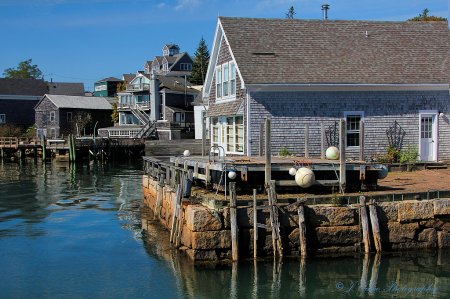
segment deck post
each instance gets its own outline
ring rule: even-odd
[[[45,136],[43,136],[42,139],[42,143],[43,157],[44,162],[46,159],[46,143]]]
[[[359,147],[359,159],[360,161],[364,161],[364,124],[363,120],[360,120],[360,130]]]
[[[254,258],[257,258],[257,245],[258,235],[257,216],[257,189],[253,189],[253,209],[254,227],[253,245],[254,253]]]
[[[69,155],[69,162],[72,162],[73,161],[72,148],[72,141],[71,134],[68,135]]]
[[[205,156],[206,154],[206,125],[205,123],[206,119],[202,119],[202,156]]]
[[[301,204],[298,207],[298,212],[299,220],[298,218],[299,230],[299,239],[301,255],[302,257],[306,257],[307,256],[306,237],[306,230],[305,217],[304,206],[305,205]]]
[[[232,257],[233,261],[237,261],[238,259],[238,235],[237,214],[237,208],[236,203],[237,205],[236,194],[236,182],[231,182],[229,183],[230,193],[230,218],[231,226],[232,248]]]
[[[321,159],[325,159],[325,131],[324,124],[322,121],[321,126]]]
[[[382,252],[380,231],[375,202],[374,198],[370,200],[369,208],[371,223],[372,227],[372,231],[376,249],[377,252]]]
[[[260,123],[259,130],[259,156],[263,157],[264,145],[264,123]]]
[[[360,200],[360,207],[361,223],[363,234],[363,240],[365,247],[365,253],[369,253],[370,251],[370,245],[369,230],[369,226],[367,213],[366,208],[365,197],[361,195]]]
[[[159,217],[161,205],[163,193],[164,183],[164,174],[162,173],[159,174],[158,187],[157,199],[156,203],[154,215],[154,219],[155,221]]]
[[[265,186],[268,186],[271,180],[271,120],[270,118],[266,118],[265,125]]]
[[[305,158],[309,158],[309,124],[305,124]]]
[[[341,119],[339,125],[339,136],[340,166],[340,183],[343,187],[346,183],[346,152],[345,154],[346,146],[346,121],[343,119]]]
[[[73,160],[75,163],[76,159],[76,140],[75,135],[72,134],[72,154]]]

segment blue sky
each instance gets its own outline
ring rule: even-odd
[[[416,16],[427,7],[432,15],[448,18],[448,10],[449,2],[444,0],[322,0],[137,0],[0,0],[0,77],[8,67],[17,67],[19,62],[32,58],[49,82],[51,77],[54,82],[83,82],[86,90],[93,91],[93,83],[110,76],[120,78],[125,73],[135,73],[143,68],[145,61],[152,60],[155,55],[161,55],[163,45],[171,42],[180,46],[181,50],[193,55],[202,36],[211,50],[218,15],[222,16],[284,18],[289,8],[293,5],[296,12],[295,18],[312,19],[322,19],[321,4],[330,4],[329,19],[340,19],[402,21]]]

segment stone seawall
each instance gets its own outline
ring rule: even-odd
[[[386,202],[377,203],[376,207],[381,234],[382,250],[387,251],[445,248],[450,248],[450,199],[434,199],[429,200]],[[336,205],[323,204],[305,206],[306,230],[306,240],[309,253],[328,253],[359,252],[364,248],[361,229],[359,208],[356,204],[352,205]],[[213,209],[207,206],[186,201],[182,208],[183,225],[181,238],[182,250],[193,260],[214,260],[231,258],[231,241],[230,208]],[[296,206],[284,207],[280,205],[279,219],[284,255],[299,255],[299,248],[298,212]],[[239,258],[253,257],[253,208],[249,206],[237,206],[237,222],[239,230]],[[167,229],[171,228],[176,192],[165,186],[163,190],[162,203],[160,212],[157,218]],[[156,181],[144,175],[143,180],[144,205],[152,211],[155,210],[158,186]],[[259,228],[258,249],[258,256],[273,255],[272,238],[271,232]],[[270,218],[269,211],[263,210],[257,210],[258,223],[270,225]]]

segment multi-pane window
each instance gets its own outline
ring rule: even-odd
[[[236,94],[236,76],[235,65],[233,62],[230,67],[230,81],[231,85],[230,87],[231,91],[230,94],[232,95]]]
[[[53,122],[55,121],[55,113],[56,112],[52,111],[50,113],[50,121]]]
[[[229,92],[228,88],[229,86],[229,76],[228,67],[226,64],[223,68],[223,95],[224,97],[228,96]]]
[[[221,90],[222,74],[222,70],[221,68],[217,68],[216,71],[216,97],[219,98],[222,96]]]
[[[220,66],[216,69],[216,94],[217,98],[225,98],[236,94],[236,67],[234,62],[230,62],[224,64]]]
[[[185,70],[189,71],[192,70],[192,64],[190,63],[182,63],[180,64],[180,68],[181,70]]]
[[[47,115],[46,114],[42,114],[42,120],[44,127],[47,123]]]
[[[243,120],[243,116],[237,116],[235,119],[235,129],[236,139],[235,137],[236,143],[236,152],[243,152],[244,150],[244,137]]]
[[[218,118],[212,118],[211,121],[212,134],[212,138],[211,143],[212,141],[212,146],[218,146],[219,142],[219,128],[220,124],[218,122]]]
[[[6,119],[5,114],[0,114],[0,124],[2,124],[6,123]]]
[[[423,116],[421,119],[421,138],[432,138],[432,133],[433,117],[431,116],[427,117]]]
[[[227,153],[244,153],[244,137],[243,120],[243,116],[228,116],[230,117],[211,118],[212,140],[212,146],[222,146]]]
[[[360,123],[363,118],[363,112],[347,112],[346,114],[345,112],[346,122],[347,147],[359,147],[360,143],[360,137],[361,139],[360,132]]]

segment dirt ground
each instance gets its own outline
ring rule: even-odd
[[[438,170],[426,170],[407,172],[390,172],[386,178],[378,181],[378,190],[372,193],[401,192],[410,192],[434,190],[450,190],[450,169],[440,169]]]

